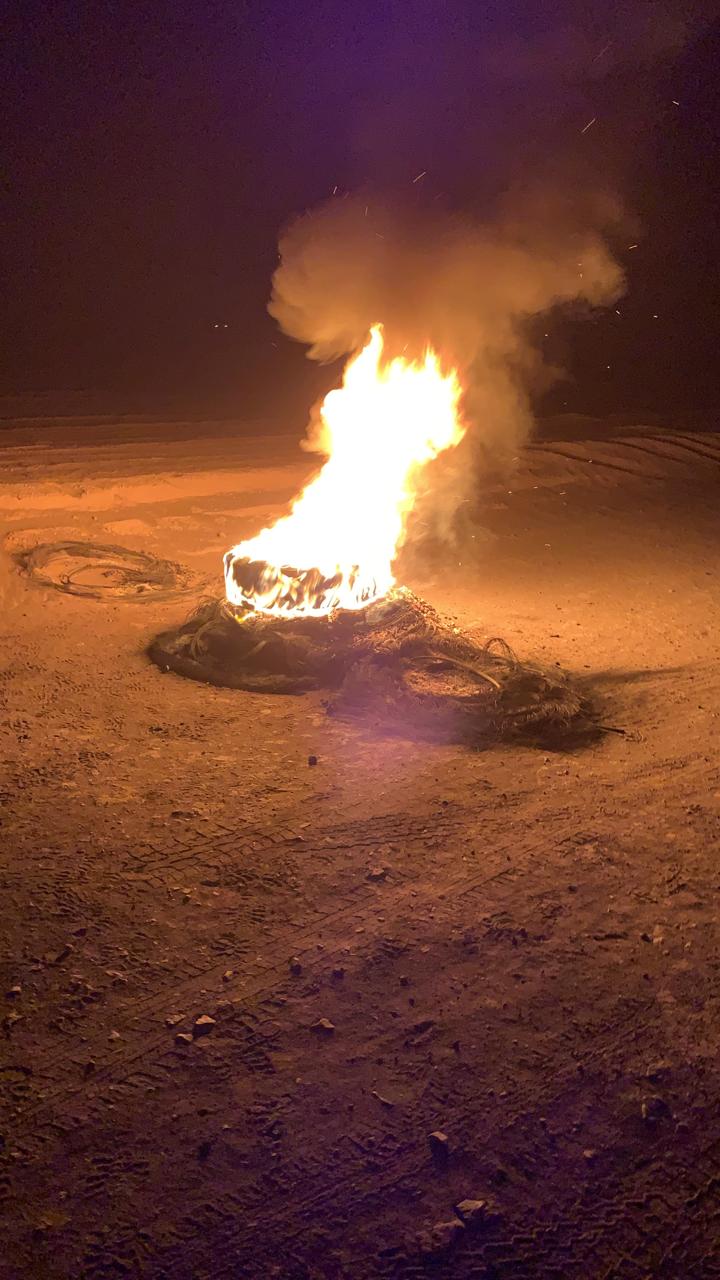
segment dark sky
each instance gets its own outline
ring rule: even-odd
[[[718,172],[711,152],[718,147],[720,28],[716,5],[635,4],[429,2],[229,3],[47,3],[27,2],[17,6],[4,35],[2,294],[3,345],[0,394],[53,387],[119,390],[142,403],[167,394],[227,401],[228,407],[259,414],[282,382],[311,385],[313,375],[265,314],[279,228],[288,218],[340,188],[406,186],[416,176],[453,205],[480,213],[505,186],[539,175],[576,185],[598,181],[616,190],[643,224],[636,251],[619,242],[631,286],[621,314],[557,333],[573,379],[557,401],[579,409],[665,408],[707,411],[715,404]]]

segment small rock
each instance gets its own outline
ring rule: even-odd
[[[406,975],[401,975],[399,981],[401,986],[406,987],[410,984],[410,978]]]
[[[433,1019],[426,1018],[419,1021],[414,1024],[412,1030],[415,1035],[420,1036],[424,1036],[434,1028],[435,1024]]]
[[[434,1224],[430,1230],[420,1234],[418,1238],[418,1245],[420,1253],[426,1256],[436,1256],[448,1253],[457,1243],[459,1238],[464,1232],[464,1224],[456,1218],[451,1220]]]
[[[377,1099],[381,1104],[383,1106],[388,1109],[393,1109],[396,1104],[378,1092],[376,1089],[371,1090],[371,1095]]]
[[[201,1015],[195,1021],[193,1025],[193,1037],[195,1038],[209,1034],[216,1025],[216,1020],[208,1015]]]
[[[18,997],[22,992],[22,986],[19,984],[14,984],[6,993],[6,997],[9,999],[14,999]]]
[[[466,1226],[476,1228],[485,1218],[487,1212],[488,1204],[486,1200],[465,1199],[455,1205],[455,1211]]]
[[[308,756],[308,767],[315,767],[318,763],[318,757],[313,754]]]
[[[228,970],[223,973],[222,977],[222,981],[226,983],[230,981],[234,974],[234,970]]]
[[[175,1036],[175,1044],[186,1045],[192,1044],[194,1038],[192,1034],[184,1032],[178,1032]]]
[[[298,957],[292,957],[289,962],[290,972],[295,976],[299,976],[303,971],[303,967],[301,962]]]
[[[583,1150],[583,1157],[586,1161],[590,1162],[594,1160],[597,1153],[595,1149],[588,1148]]]
[[[37,1221],[34,1228],[34,1234],[38,1236],[45,1232],[51,1231],[65,1226],[70,1220],[69,1215],[59,1210],[53,1210],[51,1209],[42,1215]]]
[[[197,1147],[197,1159],[202,1162],[207,1160],[212,1150],[212,1140],[205,1140]]]
[[[370,881],[376,882],[384,880],[388,874],[388,867],[374,867],[369,870],[367,874],[367,879]]]
[[[83,1073],[85,1077],[92,1075],[96,1069],[96,1063],[93,1059],[89,1059],[85,1064],[83,1069]]]
[[[178,1025],[183,1019],[184,1015],[180,1014],[171,1014],[166,1017],[165,1021],[166,1027],[172,1028]]]
[[[323,1017],[317,1020],[311,1025],[310,1029],[317,1034],[328,1036],[333,1034],[335,1030],[334,1024],[328,1019]]]
[[[109,1034],[109,1039],[112,1041],[117,1041],[121,1039],[121,1034],[116,1030],[111,1030]]]
[[[672,1063],[668,1060],[663,1059],[651,1064],[646,1071],[646,1078],[652,1082],[656,1082],[669,1076],[672,1070]]]
[[[342,966],[335,966],[332,970],[332,975],[333,979],[339,980],[345,977],[346,969]]]
[[[447,1158],[450,1150],[448,1137],[443,1131],[434,1131],[428,1135],[428,1142],[433,1155],[440,1158]]]
[[[42,958],[44,965],[53,966],[60,963],[68,957],[74,949],[69,942],[58,952],[48,952],[44,953]]]
[[[643,1120],[652,1123],[670,1116],[671,1114],[670,1108],[665,1100],[658,1096],[652,1096],[643,1100],[641,1110]]]

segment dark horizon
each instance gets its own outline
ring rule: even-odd
[[[572,187],[598,180],[619,194],[639,232],[612,245],[628,275],[628,292],[617,309],[582,320],[550,317],[548,347],[569,375],[542,403],[546,410],[606,414],[642,411],[713,417],[717,390],[714,332],[717,284],[714,254],[718,177],[710,156],[718,129],[720,21],[693,20],[679,33],[669,20],[629,29],[627,7],[614,5],[602,22],[581,4],[566,4],[546,22],[523,6],[490,9],[479,19],[469,4],[420,4],[401,20],[377,4],[354,16],[333,2],[283,14],[278,4],[257,13],[220,2],[198,13],[187,7],[140,12],[125,3],[84,15],[61,3],[49,11],[27,6],[6,38],[6,114],[4,338],[0,395],[87,390],[142,407],[177,400],[252,417],[300,412],[336,374],[307,364],[303,349],[282,336],[266,311],[279,232],[289,219],[338,190],[407,188],[421,171],[427,195],[477,215],[509,185],[549,176]]]

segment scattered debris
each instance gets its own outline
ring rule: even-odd
[[[198,1017],[193,1024],[193,1038],[195,1038],[209,1034],[213,1030],[216,1025],[216,1020],[207,1014]]]
[[[47,952],[43,954],[42,958],[44,965],[53,966],[59,964],[69,956],[74,950],[72,944],[66,943],[64,947],[58,952]]]
[[[666,1058],[648,1066],[645,1074],[647,1079],[654,1082],[667,1077],[671,1073],[672,1067],[672,1063]]]
[[[643,1100],[641,1110],[643,1120],[647,1122],[652,1123],[671,1116],[671,1111],[666,1101],[662,1098],[658,1096],[652,1096]]]
[[[55,1230],[67,1225],[70,1220],[70,1214],[57,1210],[50,1209],[43,1214],[38,1219],[35,1224],[35,1231],[38,1235],[45,1232]]]
[[[455,1211],[466,1226],[476,1228],[485,1220],[488,1208],[488,1202],[485,1200],[465,1199],[455,1205]]]
[[[418,1247],[421,1254],[427,1256],[436,1256],[448,1253],[457,1243],[459,1238],[464,1232],[464,1227],[462,1222],[455,1218],[454,1219],[434,1224],[430,1230],[421,1233],[418,1237]]]
[[[372,1088],[371,1092],[371,1096],[375,1097],[381,1104],[383,1106],[389,1109],[393,1109],[395,1107],[395,1103],[384,1096],[376,1090]]]
[[[428,1142],[433,1156],[437,1158],[444,1159],[448,1157],[450,1149],[448,1136],[442,1131],[434,1131],[428,1135]]]
[[[335,1030],[334,1024],[328,1019],[324,1017],[317,1020],[311,1025],[310,1029],[317,1034],[328,1036],[333,1034]]]

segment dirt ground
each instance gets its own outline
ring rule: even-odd
[[[202,574],[219,575],[221,552],[281,512],[309,463],[288,438],[247,439],[218,424],[21,423],[0,436],[2,694],[0,734],[3,1037],[0,1041],[0,1277],[61,1280],[139,1277],[179,1280],[410,1280],[415,1277],[680,1280],[720,1276],[720,994],[719,549],[720,439],[686,433],[547,440],[524,453],[512,482],[487,488],[462,551],[407,583],[478,635],[501,634],[523,655],[561,662],[601,698],[608,732],[597,744],[563,752],[506,743],[480,753],[327,719],[319,697],[264,697],[199,685],[153,667],[143,652],[152,635],[184,616],[192,602],[97,602],[38,587],[17,571],[15,551],[61,537],[114,543],[174,558]]]

